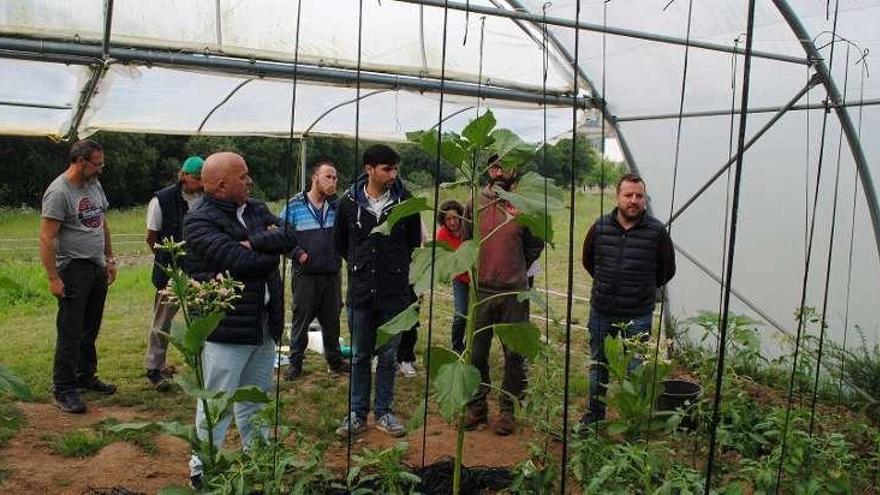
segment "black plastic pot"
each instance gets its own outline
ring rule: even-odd
[[[689,412],[698,401],[702,391],[702,387],[697,383],[685,380],[664,380],[662,383],[664,390],[657,399],[657,411],[674,411],[680,409],[684,409],[684,417],[680,426],[693,427],[693,419]]]

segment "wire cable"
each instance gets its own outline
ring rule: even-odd
[[[572,106],[572,146],[570,180],[570,202],[568,235],[569,239],[566,308],[565,339],[564,384],[563,413],[563,447],[562,451],[560,493],[566,494],[566,469],[568,458],[568,435],[570,380],[571,354],[571,336],[573,305],[574,230],[576,202],[575,187],[575,173],[577,142],[577,114],[578,110],[577,101],[579,77],[579,23],[581,8],[581,0],[576,0],[575,15],[573,71],[573,89],[572,93],[575,97]]]
[[[819,148],[815,189],[808,238],[802,284],[802,289],[798,312],[798,325],[795,340],[795,350],[793,358],[786,402],[786,412],[782,434],[780,458],[777,469],[776,484],[776,494],[780,491],[788,438],[794,389],[794,383],[801,344],[801,339],[805,324],[804,312],[808,287],[810,264],[814,237],[817,206],[823,166],[828,116],[830,110],[828,96],[826,95],[826,108],[823,114]],[[829,73],[833,66],[835,43],[830,44]],[[833,24],[832,39],[836,33],[837,23],[837,7],[835,13]]]
[[[431,262],[429,280],[428,331],[425,356],[426,368],[423,397],[423,415],[421,468],[425,466],[426,459],[427,425],[428,403],[430,382],[431,356],[430,349],[433,336],[433,325],[435,282],[435,274],[437,243],[437,229],[432,229]],[[438,112],[436,157],[434,166],[433,209],[433,218],[438,218],[439,206],[440,172],[441,156],[442,145],[443,114],[445,90],[446,53],[447,45],[448,23],[448,6],[444,6],[441,58],[441,69]]]
[[[727,286],[725,287],[721,325],[719,329],[720,345],[718,351],[718,355],[712,417],[710,429],[710,442],[708,459],[706,465],[706,479],[704,487],[704,495],[709,495],[711,491],[711,479],[715,463],[717,438],[717,429],[720,418],[720,409],[722,397],[723,374],[726,349],[725,343],[727,338],[731,293],[731,283],[737,232],[743,159],[750,88],[753,36],[755,24],[755,0],[749,0],[746,41],[741,98],[741,114],[739,124],[737,150],[737,158],[734,175],[734,185],[731,209],[730,234],[728,241],[726,273]]]

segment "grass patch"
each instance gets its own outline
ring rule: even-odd
[[[5,401],[0,401],[0,448],[4,447],[9,440],[14,436],[24,423],[24,417],[20,410],[16,407],[14,403]]]
[[[159,450],[156,444],[156,440],[159,432],[146,430],[129,430],[121,432],[116,432],[108,431],[109,427],[120,424],[120,421],[114,418],[108,418],[92,426],[112,441],[122,441],[131,443],[138,447],[147,455],[153,456],[158,454]]]
[[[78,429],[73,431],[52,435],[45,438],[52,452],[63,457],[72,458],[83,458],[95,456],[102,448],[111,443],[111,439],[100,433],[84,429]]]

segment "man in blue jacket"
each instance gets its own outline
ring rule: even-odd
[[[374,353],[378,356],[376,373],[375,416],[377,428],[393,436],[403,436],[407,431],[392,413],[397,348],[400,338],[398,334],[374,352],[378,328],[411,304],[413,298],[409,283],[409,265],[413,249],[421,244],[421,223],[418,214],[411,215],[398,221],[387,235],[371,232],[375,227],[385,222],[396,205],[410,197],[398,176],[399,155],[386,145],[374,145],[365,150],[363,157],[365,173],[360,176],[340,201],[334,229],[337,252],[346,259],[348,267],[348,289],[346,302],[349,312],[349,323],[352,339],[350,414],[345,417],[336,432],[339,437],[353,436],[365,431],[371,393],[371,359]]]
[[[288,228],[295,232],[296,245],[291,253],[292,263],[292,288],[293,310],[291,334],[290,366],[284,376],[288,380],[294,380],[302,374],[305,351],[308,343],[308,326],[316,316],[321,326],[324,354],[330,372],[348,372],[350,364],[343,357],[339,346],[341,298],[340,270],[341,260],[334,243],[333,230],[338,202],[336,196],[338,176],[335,166],[330,160],[320,159],[311,166],[311,185],[309,189],[293,197],[282,211],[280,215]]]
[[[249,189],[252,183],[245,160],[234,152],[214,153],[206,159],[201,173],[205,194],[202,203],[186,216],[184,227],[187,254],[183,264],[187,272],[194,280],[205,281],[225,272],[244,285],[237,300],[208,338],[202,353],[202,368],[206,389],[212,391],[231,391],[243,386],[254,385],[267,392],[271,385],[275,342],[280,339],[283,324],[282,305],[283,292],[279,270],[280,254],[289,252],[293,246],[292,232],[278,227],[280,223],[262,202],[249,199]],[[249,402],[238,402],[232,409],[245,449],[260,435],[266,438],[266,430],[255,431],[251,421],[263,405]],[[230,414],[213,427],[214,446],[221,446],[231,420]],[[196,424],[199,437],[206,440],[205,417],[201,401],[197,401]],[[192,485],[199,486],[201,479],[201,460],[194,455],[190,463]]]

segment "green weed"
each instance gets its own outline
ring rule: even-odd
[[[90,430],[82,429],[78,429],[69,432],[52,435],[46,438],[51,451],[54,453],[63,457],[74,458],[80,458],[91,457],[95,455],[102,449],[112,441],[104,435]]]

